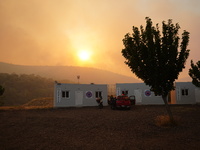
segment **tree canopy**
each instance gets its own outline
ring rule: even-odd
[[[174,82],[178,77],[179,73],[185,68],[185,62],[189,55],[189,51],[187,48],[189,41],[189,32],[185,31],[182,34],[182,40],[179,46],[180,37],[179,36],[178,31],[180,28],[179,24],[173,24],[170,18],[167,23],[164,20],[162,23],[162,34],[157,23],[154,27],[150,18],[146,16],[146,27],[140,26],[140,31],[138,27],[133,26],[133,31],[132,36],[130,33],[126,34],[124,40],[123,38],[123,43],[125,48],[122,50],[122,54],[126,59],[125,63],[129,66],[132,72],[136,74],[137,77],[143,80],[146,84],[150,86],[152,91],[157,95],[161,95],[166,97],[170,91],[174,89]]]
[[[0,84],[0,96],[3,95],[3,94],[5,90],[5,88],[3,88]]]
[[[200,87],[200,61],[197,62],[196,65],[194,64],[192,60],[191,61],[191,68],[189,70],[189,74],[192,79],[192,83],[197,87]]]
[[[137,77],[143,80],[146,85],[149,85],[152,91],[157,95],[161,95],[165,104],[171,123],[174,124],[173,116],[167,102],[167,96],[170,91],[174,89],[174,82],[178,77],[180,72],[185,68],[185,64],[187,59],[189,55],[189,51],[187,48],[189,41],[189,32],[185,31],[182,34],[182,40],[179,46],[180,37],[179,36],[178,31],[180,28],[179,24],[173,24],[170,18],[167,23],[164,20],[162,23],[162,35],[160,31],[157,23],[154,27],[150,18],[146,16],[146,27],[140,26],[140,31],[138,27],[133,26],[133,31],[132,36],[130,33],[126,34],[124,40],[123,38],[123,43],[125,48],[121,51],[126,60],[125,62],[130,68],[132,72],[136,74]]]

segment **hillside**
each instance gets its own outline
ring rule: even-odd
[[[140,81],[132,77],[122,75],[118,74],[108,71],[92,68],[86,67],[66,66],[31,66],[17,65],[0,62],[0,73],[7,73],[26,74],[33,74],[43,76],[41,77],[51,78],[55,80],[69,80],[76,83],[78,82],[77,77],[77,75],[80,75],[80,83],[84,83],[87,84],[91,83],[102,84],[106,84],[125,83],[135,83],[140,82]]]
[[[54,84],[54,80],[45,78],[40,76],[31,74],[32,75],[21,74],[23,75],[12,74],[4,73],[0,73],[0,85],[1,85],[5,88],[5,92],[4,93],[0,98],[0,106],[4,105],[5,106],[13,106],[25,104],[31,100],[40,98],[49,97],[53,98]]]

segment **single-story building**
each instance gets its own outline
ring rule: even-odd
[[[107,85],[99,84],[73,84],[59,83],[55,82],[54,89],[54,107],[70,107],[89,106],[97,106],[96,98],[100,97],[101,96],[103,101],[103,105],[107,105]]]
[[[176,104],[191,104],[200,103],[200,88],[199,88],[192,84],[192,82],[176,82],[175,84],[176,90],[175,88],[176,94]]]
[[[144,83],[117,83],[116,86],[116,94],[117,96],[123,94],[130,96],[134,95],[136,99],[136,105],[139,104],[164,104],[164,103],[161,96],[158,96],[154,94],[155,93],[151,91],[149,86]],[[200,88],[195,87],[191,82],[176,82],[175,85],[175,90],[170,92],[168,96],[168,103],[173,104],[195,104],[200,102]]]
[[[155,92],[150,91],[150,87],[148,86],[144,83],[117,83],[116,86],[116,96],[124,94],[125,95],[130,96],[134,95],[136,100],[136,105],[139,104],[164,104],[164,103],[161,96],[157,96],[153,93]]]

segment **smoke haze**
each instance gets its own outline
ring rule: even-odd
[[[145,17],[150,17],[154,24],[159,23],[161,29],[162,20],[172,19],[174,23],[178,23],[181,27],[179,34],[181,35],[184,29],[190,32],[190,37],[189,48],[191,52],[184,71],[181,75],[181,77],[188,77],[187,73],[190,66],[190,61],[192,58],[195,62],[200,60],[198,49],[198,43],[200,36],[200,32],[199,28],[200,24],[200,1],[194,0],[122,0],[64,0],[0,0],[0,16],[1,20],[0,27],[0,61],[14,64],[27,65],[52,65],[85,66],[108,70],[119,73],[132,76],[130,69],[124,64],[124,59],[121,54],[121,51],[123,47],[122,39],[126,33],[131,32],[132,26],[136,26],[145,25]],[[90,60],[86,62],[81,62],[77,57],[77,51],[84,49],[93,52]]]

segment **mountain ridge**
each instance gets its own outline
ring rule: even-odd
[[[75,83],[78,82],[77,76],[80,76],[79,82],[85,84],[95,83],[96,84],[106,84],[125,83],[136,83],[140,82],[140,80],[127,76],[116,73],[114,73],[110,71],[93,68],[88,67],[70,66],[29,66],[23,65],[11,64],[3,62],[0,62],[0,73],[7,73],[26,74],[33,74],[48,78],[51,78],[55,80],[69,80]]]

